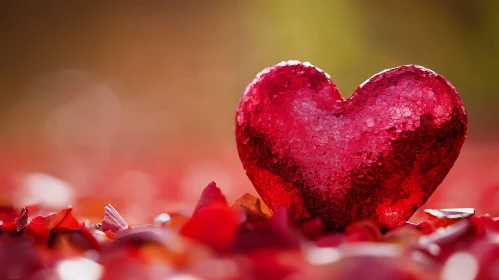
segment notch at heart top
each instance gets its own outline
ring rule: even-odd
[[[354,221],[371,220],[384,229],[391,229],[403,224],[429,198],[451,169],[465,140],[468,119],[464,106],[455,88],[443,77],[421,66],[409,65],[386,70],[375,75],[359,86],[350,98],[344,100],[327,74],[310,64],[290,60],[265,69],[247,86],[236,113],[236,139],[239,156],[249,178],[264,201],[274,210],[283,205],[289,207],[294,218],[300,221],[314,217],[320,217],[329,229],[342,229]]]

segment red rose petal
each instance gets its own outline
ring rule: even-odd
[[[274,213],[270,220],[271,224],[272,224],[277,227],[284,228],[288,228],[291,222],[289,219],[289,210],[287,207],[283,206],[277,209]]]
[[[81,224],[80,229],[81,234],[84,236],[88,243],[90,248],[95,249],[93,250],[98,250],[100,249],[100,245],[96,238],[95,238],[91,232],[88,227],[83,224]]]
[[[25,229],[28,223],[28,209],[25,207],[23,207],[21,211],[20,217],[18,218],[17,222],[16,231],[19,232]]]
[[[213,204],[218,204],[227,205],[227,203],[226,199],[219,188],[217,187],[216,183],[212,181],[207,186],[203,191],[199,200],[195,208],[194,213],[196,212],[203,207]]]
[[[418,229],[419,229],[422,234],[428,234],[434,232],[435,228],[434,224],[427,221],[422,221],[424,222],[421,222],[416,225]]]
[[[1,206],[0,209],[0,228],[4,230],[5,231],[12,231],[16,230],[17,226],[17,222],[16,220],[19,216],[17,210],[14,208],[10,206]]]
[[[79,229],[80,225],[72,215],[72,208],[68,208],[64,209],[57,213],[52,214],[48,216],[40,216],[33,218],[32,222],[38,223],[42,223],[50,230],[59,229],[75,230]]]
[[[300,227],[304,235],[311,239],[316,239],[326,233],[325,228],[321,219],[317,217],[317,218],[306,221],[301,224]]]
[[[241,222],[241,212],[222,204],[215,203],[198,209],[192,217],[183,227],[180,232],[181,235],[193,239],[214,249],[221,252],[226,252],[233,246],[237,230]]]
[[[264,226],[259,226],[255,228],[251,228],[243,226],[239,228],[238,232],[236,234],[236,238],[234,248],[237,252],[246,252],[261,249],[279,249],[296,250],[300,249],[300,241],[288,230],[268,224]]]
[[[45,225],[44,220],[38,219],[37,220],[33,219],[27,226],[24,231],[24,232],[27,236],[31,236],[37,244],[42,245],[48,245],[49,240],[50,236],[50,229]]]
[[[8,232],[19,232],[23,231],[26,227],[28,222],[28,208],[24,207],[23,207],[19,216],[15,218],[13,217],[8,217],[14,213],[4,213],[4,217],[2,218],[6,219],[1,225],[2,230]],[[11,208],[6,211],[11,212]]]
[[[237,233],[234,248],[238,251],[249,251],[259,249],[266,249],[275,248],[295,250],[300,248],[300,243],[290,228],[289,211],[286,207],[280,207],[269,220],[264,223],[254,226],[247,224],[240,227]]]
[[[72,208],[66,208],[57,213],[51,214],[47,216],[38,216],[32,219],[30,223],[26,226],[25,231],[27,235],[32,237],[39,244],[48,244],[49,239],[51,232],[72,231],[80,231],[81,226],[78,222],[72,215]]]
[[[15,219],[14,221],[8,222],[3,223],[2,226],[2,230],[6,232],[15,232],[17,228],[17,222]]]
[[[53,231],[68,230],[80,230],[81,226],[74,216],[72,214],[72,209],[68,209],[68,211],[66,211],[65,215],[61,221],[52,229]]]

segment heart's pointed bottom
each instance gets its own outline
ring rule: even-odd
[[[353,221],[371,220],[384,229],[389,229],[402,225],[429,197],[446,176],[457,158],[466,134],[467,116],[457,92],[444,78],[424,68],[415,66],[404,66],[388,70],[374,76],[359,87],[350,99],[344,100],[326,74],[311,65],[295,63],[278,65],[262,72],[248,87],[241,101],[236,118],[236,137],[240,156],[248,176],[265,202],[274,210],[283,205],[289,207],[295,218],[300,221],[319,216],[329,229],[344,228]]]

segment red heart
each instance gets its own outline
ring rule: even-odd
[[[354,221],[371,220],[384,229],[391,229],[404,223],[430,196],[442,181],[453,165],[465,140],[467,125],[467,115],[463,104],[455,88],[443,77],[420,66],[402,66],[380,72],[359,86],[350,98],[344,100],[327,74],[307,63],[288,61],[263,70],[246,89],[236,114],[236,138],[239,155],[249,178],[264,201],[274,210],[283,205],[289,207],[295,218],[300,221],[313,217],[320,217],[329,229],[341,229]]]

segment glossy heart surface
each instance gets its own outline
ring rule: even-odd
[[[328,229],[342,229],[354,221],[371,220],[384,229],[394,228],[406,222],[421,205],[425,203],[451,169],[465,140],[468,120],[465,108],[455,88],[443,77],[421,66],[409,65],[386,70],[375,75],[359,86],[349,99],[343,99],[329,76],[319,69],[307,63],[288,61],[263,70],[248,86],[241,99],[236,114],[236,139],[239,156],[249,178],[264,201],[274,210],[282,206],[288,207],[296,220],[301,221],[319,216]]]

